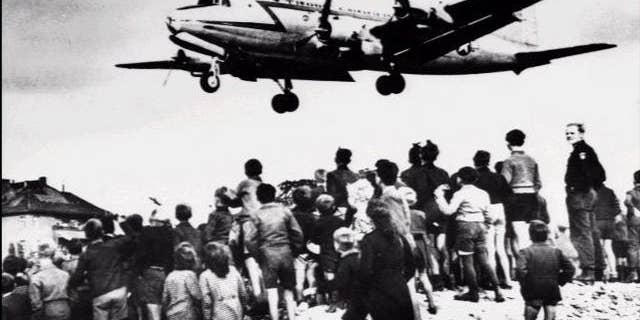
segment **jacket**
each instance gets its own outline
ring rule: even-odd
[[[478,178],[474,184],[477,187],[487,192],[490,198],[491,204],[504,203],[507,197],[511,192],[509,185],[505,179],[501,174],[494,173],[487,167],[481,167],[477,169],[478,173]]]
[[[332,171],[327,174],[327,193],[334,197],[336,207],[349,207],[348,200],[348,194],[346,186],[347,184],[355,182],[359,177],[346,166],[339,166],[336,170]]]
[[[250,252],[256,256],[260,250],[264,250],[270,247],[289,246],[294,254],[300,253],[304,246],[302,230],[290,210],[277,203],[269,203],[263,205],[261,208],[254,212],[253,221],[255,228],[251,228],[246,235],[247,245]]]
[[[173,268],[173,238],[174,236],[173,231],[170,226],[145,226],[139,236],[136,251],[136,262],[140,272],[148,267],[153,266],[162,267],[166,273],[170,272]]]
[[[575,268],[569,259],[564,255],[560,249],[553,247],[545,242],[537,242],[522,250],[517,260],[516,272],[516,276],[521,285],[521,292],[525,300],[542,299],[548,304],[554,303],[561,300],[560,289],[558,288],[571,280],[575,272]]]
[[[200,252],[201,248],[201,237],[200,232],[193,227],[189,222],[185,221],[179,223],[174,229],[174,233],[173,244],[175,249],[178,245],[183,242],[188,242],[192,244],[197,252]]]
[[[232,225],[233,221],[233,217],[230,212],[226,209],[222,210],[219,209],[209,215],[209,218],[202,235],[203,244],[213,241],[221,243],[228,244],[229,240],[229,235]]]
[[[33,310],[37,311],[42,309],[45,303],[61,300],[69,300],[67,289],[69,277],[68,273],[59,269],[50,261],[31,277],[29,288],[29,296]]]
[[[621,212],[620,203],[613,190],[603,185],[597,190],[597,200],[594,208],[596,219],[597,220],[613,221],[616,215],[617,215]]]
[[[606,179],[606,174],[604,169],[600,163],[596,154],[592,147],[591,147],[582,140],[573,144],[573,150],[570,155],[567,164],[567,168],[565,176],[565,183],[569,191],[585,192],[592,188],[599,188]]]
[[[536,193],[542,186],[539,174],[538,165],[536,161],[530,156],[521,151],[512,151],[511,156],[503,162],[503,168],[501,172],[514,193]]]

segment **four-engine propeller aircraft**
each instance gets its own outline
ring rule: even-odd
[[[279,113],[295,111],[299,105],[299,100],[293,92],[292,80],[354,81],[348,71],[363,70],[388,72],[376,80],[377,91],[383,95],[396,94],[403,91],[406,84],[402,74],[472,74],[505,71],[512,71],[518,74],[528,68],[548,64],[553,59],[611,48],[616,45],[598,43],[541,51],[493,50],[474,46],[471,42],[519,20],[517,12],[542,0],[399,0],[385,12],[356,7],[344,0],[297,0],[199,0],[197,5],[179,8],[167,18],[166,24],[171,34],[169,39],[182,48],[209,57],[205,59],[189,56],[181,48],[172,60],[123,64],[116,67],[136,69],[178,69],[187,71],[199,78],[202,89],[210,93],[217,91],[220,85],[220,75],[227,74],[249,81],[265,78],[275,80],[284,92],[272,98],[272,108]]]

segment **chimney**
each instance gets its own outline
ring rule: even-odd
[[[62,184],[62,192],[65,192],[65,186],[66,185]]]
[[[38,181],[44,186],[47,184],[47,181],[46,177],[42,176],[44,177],[39,177]]]

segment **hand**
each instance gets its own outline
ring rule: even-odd
[[[450,190],[450,186],[447,184],[443,184],[439,186],[434,190],[434,195],[438,197],[443,197],[446,190]]]

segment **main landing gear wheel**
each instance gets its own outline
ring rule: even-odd
[[[401,74],[392,74],[388,75],[384,75],[379,77],[376,82],[376,89],[380,94],[385,96],[391,94],[398,94],[402,92],[405,88],[406,84],[404,79]]]
[[[203,90],[208,93],[212,93],[216,92],[219,88],[221,83],[220,80],[219,76],[213,72],[207,72],[200,77],[200,85]]]
[[[287,112],[292,112],[298,109],[299,105],[299,100],[295,93],[287,92],[283,94],[278,94],[273,97],[271,104],[274,111],[281,114]]]

